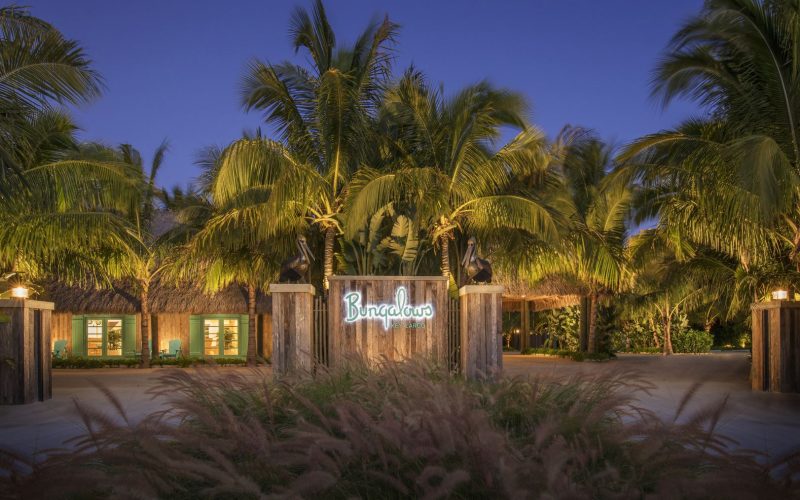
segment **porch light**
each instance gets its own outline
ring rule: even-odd
[[[776,290],[771,292],[771,296],[772,300],[787,300],[788,298],[788,291],[786,290]]]
[[[11,293],[12,291],[12,297],[16,298],[20,298],[24,299],[29,297],[29,289],[23,286],[18,286],[13,288],[12,287]]]

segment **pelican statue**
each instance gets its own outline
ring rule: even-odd
[[[310,261],[315,260],[307,244],[305,236],[299,234],[297,241],[298,254],[289,258],[282,263],[279,278],[280,283],[307,281],[306,276],[310,266]]]
[[[488,261],[477,256],[476,251],[476,241],[475,237],[470,237],[466,251],[461,264],[468,279],[477,283],[490,283],[492,278],[492,270],[491,265]]]

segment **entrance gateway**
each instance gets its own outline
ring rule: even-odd
[[[316,290],[310,285],[273,284],[269,287],[273,297],[273,365],[276,375],[320,365],[335,368],[358,356],[371,362],[425,359],[447,366],[472,378],[498,373],[502,366],[500,308],[503,286],[475,285],[462,287],[458,300],[450,297],[447,278],[439,276],[332,276],[330,280],[330,289],[327,298],[314,297]]]

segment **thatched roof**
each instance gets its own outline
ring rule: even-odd
[[[586,293],[581,286],[564,278],[554,276],[534,283],[530,283],[515,276],[496,272],[493,278],[493,283],[502,285],[506,288],[503,297],[508,301],[526,301],[532,303],[532,310],[542,310],[559,308],[579,304],[581,297]]]
[[[218,294],[207,295],[198,287],[188,285],[177,287],[156,283],[151,287],[149,295],[149,305],[152,313],[184,313],[197,314],[234,313],[247,314],[246,289],[233,284]],[[113,289],[86,289],[66,286],[56,282],[50,282],[42,285],[43,293],[37,298],[54,302],[56,312],[88,313],[131,314],[138,312],[140,301],[136,294],[130,292],[131,288],[118,283]],[[271,311],[271,299],[260,292],[257,298],[257,313],[267,313]]]

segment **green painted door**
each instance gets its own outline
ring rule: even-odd
[[[72,316],[72,346],[71,353],[76,356],[81,356],[85,357],[87,355],[86,346],[86,327],[85,316],[81,315]]]
[[[190,316],[190,339],[189,352],[191,356],[202,356],[203,354],[204,339],[203,332],[203,318],[200,316]]]

